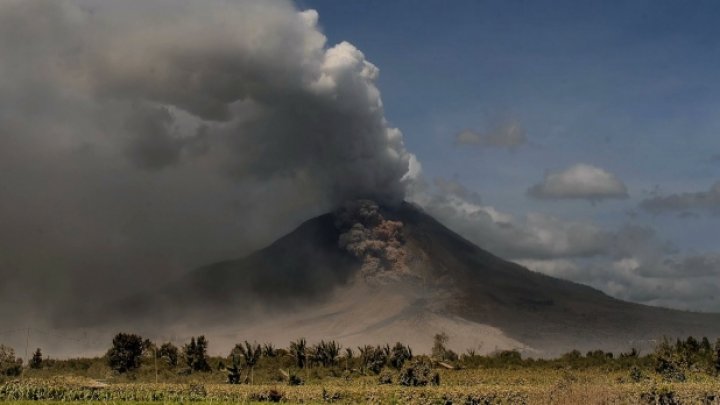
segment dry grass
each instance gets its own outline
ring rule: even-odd
[[[481,369],[477,370],[441,370],[441,385],[434,387],[404,387],[397,385],[379,385],[376,377],[357,377],[349,379],[328,377],[302,386],[288,386],[284,384],[238,385],[191,383],[186,384],[118,383],[101,384],[97,381],[85,378],[60,377],[9,382],[0,387],[0,400],[8,401],[43,400],[121,402],[185,402],[190,401],[248,403],[277,400],[288,403],[317,403],[332,402],[345,403],[472,404],[696,404],[720,404],[720,379],[701,374],[694,374],[684,383],[668,383],[655,376],[631,383],[624,372],[608,372],[598,369],[577,371],[538,369]]]

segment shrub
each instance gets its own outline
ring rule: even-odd
[[[654,367],[656,372],[662,376],[667,380],[677,381],[681,382],[685,380],[685,376],[683,369],[687,367],[684,356],[678,351],[682,350],[682,345],[676,344],[674,348],[666,338],[656,348],[654,355],[653,355],[655,364]]]
[[[636,382],[638,382],[642,381],[645,377],[642,372],[641,369],[636,366],[633,366],[630,370],[629,374],[631,381]]]
[[[296,386],[303,385],[304,383],[304,381],[297,375],[293,373],[291,373],[288,379],[288,384],[292,386]]]
[[[433,371],[428,362],[424,361],[417,361],[404,367],[399,376],[398,383],[404,386],[415,386],[438,385],[440,384],[440,378],[438,373]]]
[[[379,379],[378,380],[380,385],[392,384],[393,382],[393,377],[392,373],[388,371],[384,371],[379,375]]]

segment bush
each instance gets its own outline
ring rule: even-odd
[[[297,375],[293,373],[291,373],[288,379],[288,384],[292,386],[296,386],[303,385],[304,383],[304,381]]]
[[[379,379],[378,380],[380,385],[392,384],[393,382],[393,377],[392,373],[388,371],[384,371],[379,375]]]
[[[113,340],[113,347],[107,352],[108,362],[110,368],[120,373],[124,373],[139,368],[144,348],[142,336],[134,334],[118,333]]]
[[[633,366],[630,371],[629,374],[631,381],[635,382],[639,382],[642,381],[645,377],[643,374],[641,369],[636,366]]]
[[[440,378],[438,373],[433,371],[429,363],[425,361],[417,361],[404,367],[399,376],[398,383],[404,386],[415,386],[438,385],[440,384]]]
[[[685,381],[685,375],[683,371],[689,365],[685,362],[685,358],[680,351],[682,348],[679,344],[674,347],[665,338],[657,347],[653,356],[655,363],[654,367],[656,372],[662,376],[667,380],[680,382]]]

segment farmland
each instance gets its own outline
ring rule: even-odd
[[[15,376],[6,369],[0,384],[0,400],[21,403],[58,401],[84,403],[253,403],[264,402],[311,403],[508,404],[720,404],[720,378],[718,374],[718,346],[709,344],[709,340],[663,341],[653,352],[642,355],[634,351],[616,354],[597,351],[582,354],[574,350],[556,359],[523,358],[518,352],[509,351],[480,356],[470,352],[459,355],[445,348],[439,335],[432,355],[412,355],[410,348],[401,344],[341,350],[340,346],[331,341],[309,345],[302,338],[292,342],[286,350],[249,343],[239,344],[225,357],[205,355],[207,341],[201,337],[175,352],[166,345],[159,347],[134,335],[119,334],[113,342],[114,346],[104,357],[59,360],[42,359],[39,351],[27,365],[15,370]],[[128,349],[138,342],[142,343],[137,349],[137,358],[128,359]]]
[[[720,384],[716,378],[695,374],[684,382],[668,382],[656,377],[636,382],[632,381],[622,371],[608,372],[597,368],[573,371],[538,368],[539,369],[441,370],[441,386],[405,387],[392,384],[379,385],[377,377],[369,376],[348,379],[341,377],[325,377],[301,386],[289,386],[281,382],[249,385],[232,385],[215,382],[192,381],[169,383],[121,382],[100,383],[91,379],[75,377],[56,377],[48,379],[29,378],[6,383],[0,387],[0,399],[7,401],[30,401],[35,400],[125,402],[186,402],[190,401],[248,403],[270,401],[297,403],[337,402],[342,403],[441,403],[480,404],[493,403],[512,404],[525,403],[529,404],[626,403],[720,403]]]

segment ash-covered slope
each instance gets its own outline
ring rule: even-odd
[[[638,340],[649,340],[669,337],[704,336],[720,336],[720,314],[702,314],[640,305],[615,299],[591,287],[537,273],[497,257],[467,241],[415,207],[405,204],[390,217],[402,218],[409,241],[426,254],[428,271],[436,277],[446,276],[451,282],[455,296],[448,307],[449,311],[476,322],[496,326],[513,338],[545,352],[560,352],[575,348],[581,349],[602,348],[616,350],[639,344]]]
[[[720,315],[692,313],[651,307],[620,301],[590,287],[536,273],[492,255],[459,236],[412,204],[404,203],[394,209],[376,208],[356,216],[357,206],[351,213],[327,214],[310,220],[269,246],[241,259],[214,264],[198,269],[156,295],[136,297],[126,302],[124,308],[136,312],[163,306],[169,320],[181,318],[194,311],[204,312],[206,322],[227,321],[227,314],[245,318],[243,329],[258,339],[270,340],[279,329],[284,336],[311,335],[313,331],[322,331],[323,337],[355,341],[397,340],[401,330],[428,339],[441,328],[459,343],[487,344],[483,350],[526,346],[545,353],[555,353],[577,348],[626,349],[638,340],[659,338],[663,336],[720,335]]]

